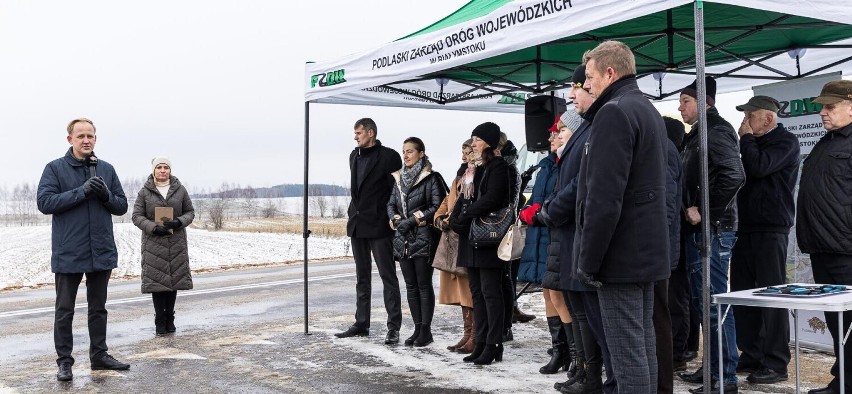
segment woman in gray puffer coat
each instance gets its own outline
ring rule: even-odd
[[[169,159],[161,156],[152,160],[153,172],[137,195],[132,216],[133,223],[142,230],[142,293],[151,293],[155,311],[155,326],[157,335],[175,332],[174,317],[174,309],[177,291],[192,289],[193,285],[189,264],[187,241],[185,228],[191,224],[194,219],[194,209],[188,193],[177,178],[171,175],[171,167]],[[155,209],[159,207],[170,207],[174,210],[171,218],[155,219]]]
[[[404,345],[421,347],[432,343],[431,324],[435,306],[432,259],[440,237],[431,225],[434,215],[447,193],[447,187],[439,173],[432,171],[432,166],[425,154],[425,146],[418,137],[410,137],[404,141],[402,152],[403,168],[393,173],[395,183],[387,208],[390,225],[395,231],[393,242],[394,259],[399,261],[406,287],[408,302],[415,328],[414,333],[404,341]]]

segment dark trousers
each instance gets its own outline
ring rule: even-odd
[[[165,291],[163,292],[155,292],[151,293],[152,297],[153,307],[154,305],[155,312],[158,317],[162,315],[169,316],[173,315],[176,299],[177,291]]]
[[[519,263],[520,260],[514,260],[513,262],[504,266],[501,279],[504,311],[504,319],[503,324],[504,330],[512,327],[513,308],[516,302],[515,295],[515,284],[518,271],[513,269],[515,263]]]
[[[497,268],[472,268],[467,268],[470,288],[473,302],[475,335],[476,343],[492,345],[502,343],[505,308],[504,303],[502,278],[505,274],[505,269]]]
[[[383,284],[383,292],[385,307],[388,315],[387,326],[388,330],[399,330],[401,325],[401,299],[398,279],[396,273],[396,268],[392,253],[392,237],[376,238],[365,238],[351,237],[353,255],[356,267],[356,301],[355,326],[364,329],[369,329],[370,325],[371,285],[372,257],[374,257],[379,274]]]
[[[411,259],[402,259],[399,264],[402,272],[406,287],[407,295],[407,299],[414,324],[431,325],[435,307],[435,295],[433,285],[433,273],[434,269],[429,262],[428,257],[418,257]]]
[[[54,330],[54,338],[57,355],[57,365],[66,362],[75,363],[72,356],[73,346],[73,337],[72,328],[77,292],[84,273],[55,273],[56,296]],[[95,359],[108,350],[106,342],[107,318],[107,311],[105,307],[107,296],[107,287],[112,270],[85,273],[88,314],[88,327],[90,342],[89,359]]]
[[[786,373],[791,357],[789,346],[789,317],[787,309],[734,306],[734,314],[736,318],[736,341],[741,353],[738,365],[758,368],[765,367],[780,373]],[[788,233],[781,233],[760,232],[762,233],[738,233],[738,239],[733,249],[730,267],[731,292],[769,286],[780,285],[786,283],[786,268]]]
[[[599,365],[603,362],[600,349],[590,326],[583,297],[583,292],[571,291],[565,291],[563,292],[572,320],[572,329],[577,353],[578,357],[584,359],[587,364]]]
[[[822,254],[810,254],[814,281],[819,284],[833,284],[852,285],[852,255]],[[826,322],[834,343],[835,362],[831,369],[831,373],[834,377],[828,386],[836,392],[840,392],[839,353],[839,342],[848,330],[852,319],[852,311],[845,311],[843,315],[843,332],[838,334],[838,314],[834,312],[824,312]],[[844,346],[845,391],[849,393],[852,389],[852,348],[848,340]]]
[[[690,299],[691,299],[688,275],[683,254],[681,254],[681,258],[676,269],[672,271],[668,285],[669,309],[672,328],[671,332],[672,340],[672,351],[674,360],[681,361],[683,358],[683,353],[688,350],[697,350],[697,340],[694,348],[688,347],[688,341],[690,333],[691,316]],[[685,249],[681,247],[682,252]]]
[[[586,292],[582,292],[583,299],[590,328],[596,341],[600,348],[604,366],[606,370],[606,379],[603,384],[603,391],[608,394],[617,393],[618,390],[611,357],[603,325],[600,302],[597,291],[590,291]]]
[[[652,318],[656,337],[656,353],[658,373],[657,386],[657,393],[673,393],[673,381],[674,377],[673,366],[672,324],[668,302],[669,298],[668,283],[668,279],[655,282],[653,294],[654,301]]]
[[[619,393],[655,393],[657,389],[657,375],[658,375],[653,317],[654,299],[654,282],[643,283],[606,283],[597,290],[601,311],[601,316]]]

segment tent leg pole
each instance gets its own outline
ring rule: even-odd
[[[304,331],[305,335],[312,335],[309,331],[309,314],[308,309],[309,295],[308,288],[308,239],[311,233],[308,227],[308,200],[309,170],[309,133],[310,127],[309,116],[310,112],[309,107],[310,102],[305,102],[305,124],[304,147],[304,165],[303,196],[303,248],[304,256],[303,261],[304,277],[303,281],[304,287]]]
[[[700,142],[700,171],[702,196],[700,209],[702,234],[701,250],[702,270],[702,334],[704,346],[703,359],[703,380],[705,389],[710,388],[711,376],[711,346],[710,297],[711,291],[710,268],[711,239],[709,213],[708,167],[707,146],[707,127],[704,34],[704,23],[703,4],[702,0],[696,0],[694,4],[696,73],[698,102],[698,118]],[[721,372],[719,377],[720,383],[725,382]],[[723,361],[720,357],[719,366],[721,371]],[[721,324],[717,324],[717,330],[722,330]],[[721,316],[717,316],[717,322],[721,322]],[[725,385],[720,384],[720,389]]]

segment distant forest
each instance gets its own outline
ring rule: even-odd
[[[283,184],[270,187],[256,188],[249,187],[243,188],[229,188],[225,190],[213,193],[203,194],[193,194],[192,197],[205,198],[270,198],[293,197],[299,197],[303,196],[304,188],[302,184]],[[337,185],[329,184],[309,184],[309,195],[314,196],[349,196],[350,192],[349,188]]]

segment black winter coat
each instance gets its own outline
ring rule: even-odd
[[[603,91],[585,115],[593,119],[593,130],[585,147],[579,174],[577,204],[577,230],[574,246],[574,254],[581,270],[594,276],[603,283],[646,283],[668,278],[670,274],[668,228],[666,217],[666,155],[665,144],[668,140],[662,117],[638,88],[635,77],[631,75],[618,80]]]
[[[457,265],[462,267],[500,269],[508,263],[497,257],[497,246],[475,248],[468,240],[470,225],[473,219],[483,217],[508,205],[511,199],[509,186],[510,182],[508,165],[502,157],[496,157],[476,169],[474,180],[475,191],[470,201],[460,194],[450,217],[450,225],[459,235],[459,241]]]
[[[680,258],[680,238],[682,203],[682,165],[679,150],[670,139],[666,145],[667,161],[666,196],[667,220],[669,227],[669,242],[671,263],[670,267],[671,271],[677,268]]]
[[[394,258],[398,260],[419,257],[431,258],[433,250],[439,239],[435,237],[435,229],[429,224],[433,223],[434,214],[447,194],[447,187],[440,174],[431,170],[431,164],[426,164],[407,194],[402,194],[401,175],[400,170],[392,174],[396,182],[387,206],[387,213],[390,218],[397,214],[402,218],[399,223],[408,222],[411,230],[403,234],[397,228],[393,240]],[[415,215],[421,217],[419,227],[416,223]]]
[[[739,153],[737,135],[733,127],[720,116],[716,108],[709,108],[707,112],[707,133],[710,224],[718,231],[737,231],[737,205],[736,194],[745,181],[745,175]],[[697,122],[685,137],[682,153],[683,165],[683,208],[701,207],[700,145],[699,126]],[[685,234],[701,232],[701,223],[693,225],[683,221]]]
[[[378,139],[373,147],[364,149],[358,148],[354,149],[350,155],[349,162],[351,174],[351,199],[348,209],[347,235],[351,237],[368,238],[378,238],[389,237],[393,235],[393,230],[388,226],[387,206],[394,183],[391,174],[402,167],[402,162],[400,156],[396,151],[382,146]],[[358,181],[358,168],[361,164],[367,167],[361,171],[365,174],[362,182]]]
[[[788,234],[792,225],[795,213],[794,191],[799,171],[800,161],[800,147],[797,137],[779,124],[775,129],[760,137],[756,137],[750,134],[743,135],[740,140],[741,157],[746,176],[746,182],[738,194],[739,232],[772,232]]]
[[[548,253],[547,269],[542,282],[543,287],[556,290],[585,291],[595,290],[580,283],[576,277],[577,262],[573,255],[573,250],[576,227],[577,187],[578,177],[583,150],[591,133],[591,124],[587,121],[583,121],[569,140],[563,151],[563,156],[558,162],[558,177],[553,193],[543,205],[540,216],[549,226],[551,233],[551,241]]]
[[[852,123],[840,129],[826,133],[813,148],[810,154],[804,159],[797,203],[796,233],[800,249],[806,253],[821,253],[847,255],[852,255]]]

